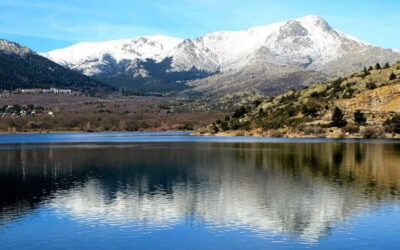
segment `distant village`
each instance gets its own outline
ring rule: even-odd
[[[33,89],[18,89],[11,91],[6,90],[0,91],[0,98],[6,97],[10,95],[11,94],[54,94],[67,95],[76,94],[80,92],[74,92],[70,89],[65,89],[51,88],[47,89],[35,88]]]
[[[44,89],[35,88],[37,89],[19,89],[15,91],[15,93],[30,94],[41,94],[39,93],[48,94],[72,94],[72,90],[70,89],[60,89],[56,88]]]
[[[0,117],[19,116],[32,116],[45,115],[54,116],[54,114],[52,111],[44,110],[46,109],[40,106],[36,106],[31,104],[29,105],[21,105],[15,104],[13,105],[4,105],[4,106],[0,108]]]

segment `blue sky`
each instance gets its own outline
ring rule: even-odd
[[[194,38],[209,32],[220,30],[238,30],[258,25],[264,25],[312,14],[323,17],[334,27],[367,42],[387,48],[393,48],[400,49],[400,0],[394,0],[292,0],[0,0],[0,37],[18,42],[40,52],[64,47],[82,41],[101,41],[134,37],[144,35],[161,34],[185,38]]]

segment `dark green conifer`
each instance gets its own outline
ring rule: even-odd
[[[347,125],[347,121],[344,118],[344,114],[342,110],[340,108],[336,107],[333,113],[332,117],[332,121],[331,125],[334,127],[339,127],[339,128],[343,127]]]
[[[362,125],[366,124],[366,119],[364,115],[365,114],[360,111],[362,110],[357,110],[354,114],[354,119],[357,124]]]

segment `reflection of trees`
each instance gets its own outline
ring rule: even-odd
[[[396,194],[400,184],[400,148],[397,144],[341,143],[319,143],[297,144],[293,143],[291,144],[249,144],[243,149],[244,144],[237,147],[237,159],[242,161],[243,165],[266,169],[275,169],[289,175],[300,176],[303,178],[323,178],[333,183],[355,189],[361,192],[369,191],[378,198],[383,196]],[[374,186],[373,190],[370,186]]]
[[[6,150],[0,151],[0,218],[3,222],[14,219],[19,216],[28,213],[33,209],[37,208],[40,202],[51,196],[56,190],[70,189],[77,183],[82,183],[86,180],[83,175],[70,172],[72,164],[67,157],[61,161],[54,159],[53,150],[48,150]]]
[[[106,144],[54,147],[43,147],[39,149],[0,150],[0,209],[3,222],[16,215],[26,213],[45,202],[60,212],[69,214],[80,220],[99,220],[112,223],[133,223],[144,226],[169,226],[186,218],[195,217],[218,227],[245,227],[260,232],[293,233],[307,239],[315,239],[326,233],[332,225],[364,207],[384,199],[393,199],[399,187],[400,174],[398,168],[400,161],[398,145],[389,144],[294,143],[285,144],[203,143],[120,144],[110,148]]]
[[[109,200],[113,199],[118,191],[129,186],[136,186],[140,193],[151,193],[161,189],[171,194],[173,186],[182,179],[186,179],[185,172],[169,164],[179,163],[179,152],[165,151],[158,152],[156,148],[136,151],[134,147],[127,148],[123,147],[111,149],[104,145],[93,146],[83,145],[70,148],[60,147],[52,148],[47,145],[37,149],[18,149],[0,150],[0,218],[4,222],[29,212],[40,204],[52,198],[62,191],[76,188],[93,179],[101,180],[100,185],[104,190],[103,195]],[[170,160],[163,162],[166,157]]]

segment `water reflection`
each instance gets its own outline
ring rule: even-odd
[[[29,213],[42,206],[50,207],[59,216],[65,216],[82,223],[140,227],[144,230],[164,229],[182,223],[203,223],[213,230],[248,229],[259,235],[279,234],[298,238],[308,241],[316,241],[322,236],[329,234],[329,230],[337,223],[377,205],[384,201],[396,200],[400,183],[400,147],[395,144],[320,143],[272,144],[230,143],[186,143],[173,143],[51,145],[38,147],[18,147],[4,146],[0,148],[0,222],[5,224]]]

